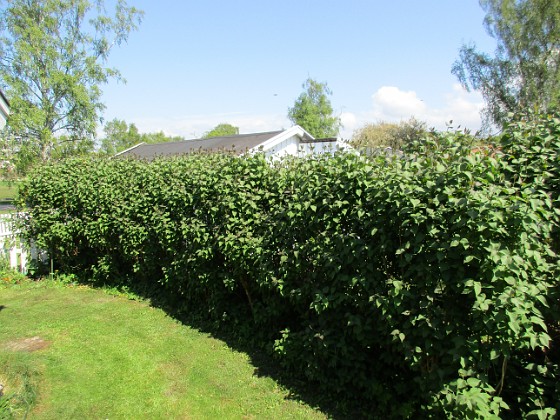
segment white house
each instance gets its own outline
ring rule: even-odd
[[[0,129],[1,129],[5,126],[9,113],[9,103],[4,94],[0,89]]]
[[[120,157],[134,157],[151,160],[159,156],[168,156],[185,154],[197,151],[229,151],[241,155],[262,152],[271,157],[281,157],[287,155],[302,156],[314,153],[332,153],[338,150],[347,150],[352,149],[349,145],[336,138],[316,139],[301,127],[297,125],[285,130],[260,133],[246,134],[219,137],[153,144],[141,143],[117,154]]]

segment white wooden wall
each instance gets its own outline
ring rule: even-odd
[[[272,147],[264,150],[266,156],[269,157],[271,156],[275,158],[279,158],[288,155],[298,155],[298,148],[299,140],[297,136],[293,136],[284,140],[278,144],[276,144]]]

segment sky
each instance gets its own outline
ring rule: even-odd
[[[227,123],[239,127],[241,133],[255,133],[290,128],[293,124],[287,117],[288,110],[303,91],[303,83],[309,78],[325,83],[333,94],[329,96],[335,115],[339,116],[343,125],[339,136],[349,139],[354,131],[367,123],[402,121],[414,117],[439,130],[445,130],[451,120],[454,128],[479,130],[481,121],[482,96],[477,92],[466,92],[450,71],[462,44],[475,43],[480,50],[492,53],[496,44],[483,27],[484,12],[475,0],[159,0],[128,0],[128,4],[144,11],[143,21],[138,30],[131,33],[127,43],[113,50],[107,64],[120,70],[127,83],[112,81],[103,87],[104,122],[117,118],[136,125],[140,132],[160,132],[189,139],[198,138],[218,124]]]

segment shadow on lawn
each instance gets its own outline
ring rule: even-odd
[[[352,399],[352,395],[334,395],[323,392],[316,383],[311,383],[304,378],[291,375],[283,371],[267,347],[272,348],[270,343],[257,342],[254,338],[258,335],[258,331],[247,331],[243,334],[236,333],[232,328],[215,322],[202,319],[198,316],[193,316],[177,310],[175,305],[171,304],[177,298],[167,297],[159,293],[155,295],[141,290],[132,290],[133,294],[149,299],[152,306],[162,309],[169,315],[183,324],[222,341],[235,351],[242,352],[248,355],[254,370],[254,376],[271,378],[281,386],[288,391],[288,399],[302,402],[322,412],[329,418],[336,419],[359,418],[370,418],[374,415],[370,407],[365,407],[358,398]]]
[[[185,325],[226,343],[232,350],[244,353],[249,357],[256,377],[268,377],[272,379],[287,391],[287,399],[300,401],[321,412],[331,419],[340,419],[357,418],[362,419],[377,418],[375,408],[360,395],[353,393],[350,389],[344,392],[336,393],[325,390],[317,383],[311,382],[302,375],[295,375],[282,369],[277,360],[273,357],[270,336],[267,340],[256,337],[262,337],[257,328],[251,328],[249,323],[242,324],[244,331],[240,331],[230,323],[224,323],[207,319],[199,314],[194,314],[179,310],[181,306],[176,294],[163,290],[155,284],[149,286],[137,284],[133,285],[119,286],[115,284],[105,284],[93,281],[83,274],[73,277],[74,281],[93,287],[118,291],[128,296],[132,299],[137,296],[150,302],[151,306],[162,310],[169,316]]]

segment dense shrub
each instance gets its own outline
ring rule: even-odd
[[[250,332],[268,344],[287,371],[302,374],[330,392],[358,398],[371,415],[472,417],[552,415],[558,408],[559,342],[553,335],[558,333],[558,271],[552,231],[557,222],[556,173],[534,170],[530,182],[519,182],[517,167],[527,152],[504,146],[501,154],[473,152],[459,134],[447,133],[413,144],[403,157],[366,159],[350,154],[268,162],[263,156],[195,155],[149,163],[125,160],[73,160],[39,169],[19,193],[29,211],[25,233],[50,252],[59,270],[83,273],[101,281],[123,284],[172,297],[175,307]],[[546,145],[542,151],[557,159],[557,152]],[[539,152],[530,159],[539,163]]]

